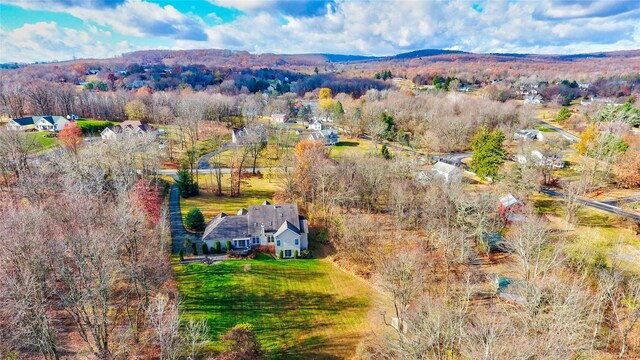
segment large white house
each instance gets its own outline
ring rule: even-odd
[[[279,256],[281,250],[283,258],[291,258],[308,248],[308,226],[306,218],[298,213],[297,204],[271,204],[266,201],[260,205],[250,206],[248,210],[242,209],[235,215],[229,215],[225,213],[221,213],[208,223],[201,240],[211,248],[215,248],[216,241],[220,243],[221,248],[226,250],[226,244],[228,240],[233,249],[242,249],[254,247],[267,247]]]
[[[11,130],[22,131],[36,130],[39,131],[47,131],[58,132],[62,130],[66,124],[71,121],[62,116],[30,116],[32,117],[15,118],[9,121],[6,127]]]

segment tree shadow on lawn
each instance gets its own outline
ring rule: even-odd
[[[355,147],[359,146],[359,143],[354,141],[340,141],[334,146],[345,147]]]
[[[252,266],[251,275],[256,281],[229,281],[228,276],[244,276],[227,268],[227,275],[207,271],[208,278],[220,285],[196,286],[200,279],[180,283],[190,288],[190,294],[183,294],[182,309],[188,316],[206,317],[209,321],[211,339],[215,341],[230,328],[239,323],[247,323],[252,324],[263,347],[272,357],[280,359],[293,358],[335,359],[339,357],[330,354],[352,352],[355,348],[356,342],[344,333],[357,332],[358,319],[352,319],[367,312],[369,300],[363,297],[345,296],[338,297],[334,294],[312,290],[317,286],[325,285],[320,277],[328,275],[313,271],[308,274],[284,274],[265,268],[257,270]],[[318,332],[332,334],[336,330],[336,336],[323,336],[313,335]],[[290,289],[290,286],[308,286],[308,290]],[[287,282],[280,282],[284,276]]]

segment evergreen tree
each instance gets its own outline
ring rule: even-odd
[[[185,223],[186,227],[196,231],[203,231],[205,227],[204,217],[201,211],[197,208],[191,208],[187,214],[185,219]]]
[[[388,160],[392,158],[392,156],[386,144],[383,144],[381,148],[381,154],[384,158]]]
[[[333,108],[333,119],[336,120],[336,121],[341,119],[344,113],[343,105],[342,105],[340,101],[335,101]]]
[[[470,166],[473,171],[481,178],[491,178],[492,182],[496,180],[498,171],[500,167],[506,159],[506,152],[503,147],[503,143],[505,139],[504,133],[497,129],[492,132],[484,125],[478,131],[473,138],[472,143],[473,154]]]
[[[199,191],[198,185],[193,182],[189,171],[186,164],[182,164],[181,168],[177,173],[178,178],[176,181],[176,185],[178,188],[180,194],[183,198],[187,198],[193,196],[198,195]]]

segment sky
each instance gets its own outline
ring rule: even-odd
[[[27,62],[114,57],[130,51],[150,49],[200,49],[207,48],[245,50],[255,53],[323,53],[385,56],[420,49],[446,49],[485,53],[518,53],[569,54],[604,51],[640,49],[640,0],[478,0],[474,1],[402,0],[198,0],[0,0],[0,62]]]

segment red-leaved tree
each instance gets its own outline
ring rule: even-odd
[[[135,185],[134,192],[134,197],[138,206],[140,206],[144,211],[148,219],[155,224],[160,220],[162,199],[160,193],[156,187],[151,185],[146,180],[141,180]]]
[[[59,132],[58,137],[61,142],[70,150],[75,154],[83,140],[82,137],[82,131],[80,127],[78,127],[77,122],[73,121],[65,124],[64,128]]]

